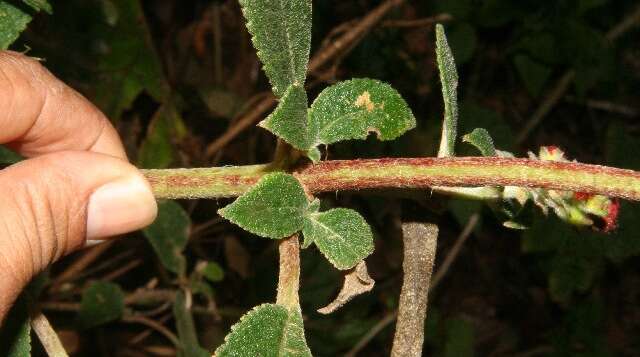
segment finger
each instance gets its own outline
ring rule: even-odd
[[[135,167],[120,159],[106,155],[88,152],[60,152],[41,156],[18,163],[0,172],[0,292],[0,320],[21,289],[33,276],[58,258],[84,245],[85,239],[101,239],[141,228],[151,223],[157,214],[156,203],[148,183]]]
[[[123,146],[116,131],[102,113],[86,99],[56,78],[36,60],[18,53],[9,51],[0,51],[0,115],[0,144],[8,143],[11,148],[28,157],[32,157],[46,153],[67,150],[92,151],[122,158],[126,158]]]

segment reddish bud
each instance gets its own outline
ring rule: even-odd
[[[610,204],[608,209],[608,213],[606,217],[604,217],[605,225],[603,231],[606,232],[611,232],[617,228],[617,220],[619,215],[620,205],[619,200],[613,199]]]
[[[593,197],[595,195],[591,193],[581,192],[575,192],[574,195],[574,199],[580,201],[586,201]]]

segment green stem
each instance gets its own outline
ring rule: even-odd
[[[523,186],[599,194],[633,200],[640,200],[640,172],[588,164],[491,157],[459,157],[455,158],[413,158],[327,161],[298,168],[294,173],[310,193],[316,193],[348,190],[401,188],[408,189],[429,189],[435,186],[456,187],[501,186]],[[233,197],[244,193],[266,173],[276,170],[271,164],[250,166],[190,169],[142,170],[150,182],[156,197],[173,199]]]

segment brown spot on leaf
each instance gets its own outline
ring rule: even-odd
[[[368,112],[372,112],[375,108],[375,104],[371,101],[371,97],[369,92],[368,91],[364,91],[356,100],[354,104],[358,107],[361,108],[365,108]]]

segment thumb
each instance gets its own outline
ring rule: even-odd
[[[157,214],[156,203],[148,183],[135,167],[121,159],[99,153],[66,151],[49,154],[24,161],[0,171],[0,292],[0,318],[31,277],[62,256],[85,245],[85,240],[97,240],[139,229],[151,223]]]

